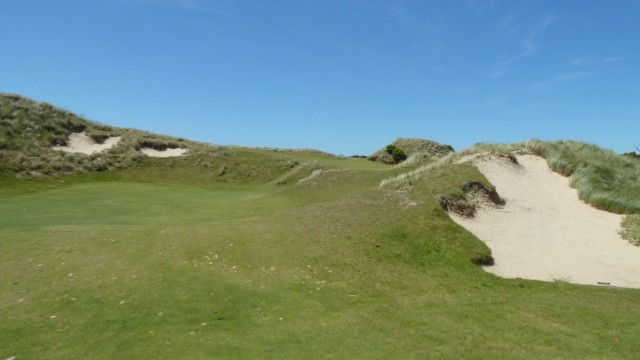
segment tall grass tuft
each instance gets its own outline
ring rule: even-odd
[[[534,140],[528,142],[522,142],[507,144],[480,143],[478,143],[469,148],[463,150],[459,153],[463,156],[471,155],[479,153],[483,153],[487,152],[491,153],[510,154],[514,152],[521,151],[525,151],[530,150],[531,144],[536,141]]]
[[[378,187],[382,188],[398,190],[406,190],[411,187],[413,183],[414,183],[427,174],[436,170],[442,169],[456,160],[461,156],[453,152],[451,152],[439,158],[435,161],[412,171],[399,175],[395,177],[383,180]]]
[[[622,237],[629,241],[631,243],[636,246],[640,246],[640,214],[631,214],[626,216],[622,222],[622,229],[620,233]]]

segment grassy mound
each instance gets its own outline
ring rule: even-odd
[[[418,165],[429,161],[433,158],[445,155],[453,151],[452,147],[448,145],[444,145],[431,140],[412,138],[399,138],[386,147],[379,150],[367,158],[372,161],[376,161],[387,164],[395,164],[403,161],[408,164],[413,165]],[[406,160],[404,159],[400,160],[393,157],[388,148],[390,145],[402,151],[406,156]]]
[[[118,128],[89,121],[70,112],[55,107],[49,104],[35,101],[18,95],[0,94],[0,170],[25,175],[47,175],[88,171],[101,171],[131,167],[141,162],[145,157],[139,152],[140,146],[150,146],[156,148],[178,147],[201,148],[198,144],[181,139],[144,132],[139,130]],[[69,153],[53,150],[52,146],[65,146],[70,134],[84,132],[97,143],[103,143],[108,137],[121,136],[121,140],[116,146],[104,152],[89,155],[78,153]]]

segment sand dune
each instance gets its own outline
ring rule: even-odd
[[[547,281],[560,280],[583,284],[608,284],[612,286],[640,288],[640,249],[621,238],[618,232],[622,216],[596,209],[578,199],[577,191],[570,187],[568,179],[551,171],[543,158],[533,155],[518,155],[518,165],[503,157],[485,155],[471,160],[496,188],[501,197],[506,200],[506,205],[499,209],[488,207],[481,208],[474,218],[465,218],[451,213],[452,219],[473,233],[491,248],[496,264],[484,268],[500,277],[534,279]]]

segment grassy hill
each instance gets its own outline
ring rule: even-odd
[[[432,140],[413,138],[399,138],[390,144],[374,153],[368,157],[369,160],[389,164],[394,164],[402,162],[406,165],[416,165],[428,163],[439,157],[446,155],[454,150],[451,146],[441,144]],[[395,148],[407,157],[398,159],[391,154],[391,150]]]
[[[130,358],[238,359],[361,358],[634,358],[637,354],[637,338],[640,333],[640,290],[502,279],[485,272],[474,262],[490,257],[490,250],[470,233],[452,222],[438,201],[439,194],[460,194],[462,185],[475,180],[491,186],[475,166],[454,163],[455,154],[431,159],[426,166],[390,166],[361,159],[345,159],[318,152],[220,147],[91,123],[48,105],[17,97],[26,106],[18,115],[2,108],[2,169],[0,183],[0,358],[95,359]],[[530,143],[490,149],[504,151],[530,146],[550,159],[574,157],[568,166],[580,190],[582,178],[598,184],[614,181],[618,188],[602,187],[597,191],[632,202],[616,202],[633,214],[637,194],[630,179],[637,165],[624,162],[622,174],[602,160],[595,177],[583,176],[585,159],[601,149],[580,153],[574,143]],[[85,162],[113,159],[109,166],[97,169],[74,160],[72,155],[50,151],[50,146],[75,131],[122,136],[124,143],[109,153],[86,156]],[[190,148],[190,156],[156,159],[138,155],[135,145],[152,139]],[[45,164],[68,163],[74,168],[33,168],[33,160],[50,155]],[[487,144],[471,151],[489,150]]]

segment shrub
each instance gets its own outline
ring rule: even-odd
[[[392,144],[390,144],[385,147],[385,151],[392,157],[395,163],[399,163],[407,159],[407,156],[403,150]]]

